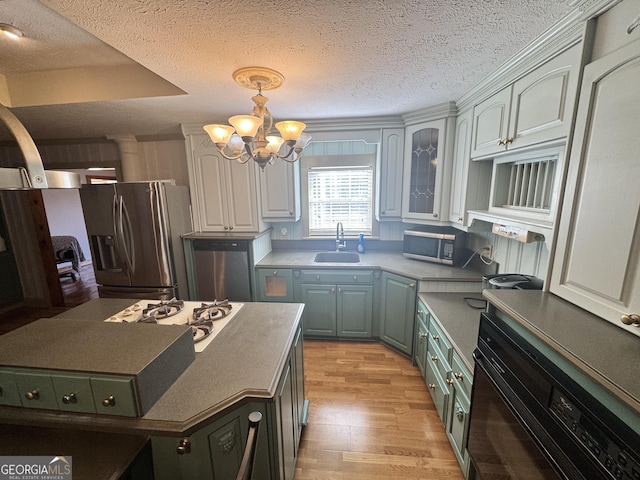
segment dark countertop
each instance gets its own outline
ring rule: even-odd
[[[388,272],[408,277],[420,281],[434,280],[439,281],[482,281],[482,274],[477,271],[463,269],[455,267],[405,258],[401,253],[393,252],[382,252],[372,251],[360,255],[360,263],[321,263],[312,261],[318,251],[310,250],[274,250],[267,255],[256,264],[256,268],[313,268],[336,269],[382,269]]]
[[[474,309],[465,302],[465,298],[478,299],[479,301],[470,300],[470,304],[476,306],[485,303],[481,293],[419,293],[419,297],[427,306],[446,332],[453,347],[458,353],[470,372],[473,373],[474,368],[473,351],[476,347],[481,313],[485,309]]]
[[[494,305],[538,337],[554,350],[611,392],[636,411],[640,413],[640,377],[637,373],[637,367],[640,363],[640,337],[639,337],[552,294],[539,291],[497,290],[484,290],[483,295]]]
[[[141,435],[188,435],[208,423],[217,415],[238,402],[247,401],[267,401],[275,396],[277,386],[302,315],[304,305],[281,303],[245,303],[229,323],[195,359],[187,369],[151,408],[145,416],[136,418],[89,414],[68,414],[55,411],[30,409],[18,407],[0,407],[0,423],[36,426],[62,426],[84,430]],[[131,299],[96,299],[53,318],[81,318],[88,321],[101,321],[135,302]],[[117,346],[109,345],[112,350],[117,354]]]

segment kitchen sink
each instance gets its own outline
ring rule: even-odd
[[[356,263],[360,262],[360,258],[358,253],[352,252],[321,252],[316,254],[314,258],[314,262],[325,263]]]

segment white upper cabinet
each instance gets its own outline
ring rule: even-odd
[[[474,113],[471,157],[475,158],[491,156],[508,150],[559,139],[567,136],[570,128],[578,81],[578,75],[581,59],[581,44],[576,44],[474,107]]]
[[[442,221],[448,221],[449,190],[451,177],[451,155],[449,151],[454,128],[454,120],[441,119],[410,126],[405,129],[405,155],[403,189],[402,220],[408,223],[438,223]]]
[[[277,158],[273,165],[268,164],[264,170],[258,169],[260,184],[262,212],[262,218],[268,222],[294,222],[300,220],[301,210],[300,187],[300,167],[299,162],[291,163]]]
[[[208,232],[258,232],[264,229],[259,213],[258,194],[256,178],[256,164],[250,160],[246,165],[225,159],[212,142],[207,134],[189,134],[186,141],[190,190],[195,231]]]
[[[397,220],[401,218],[402,210],[403,155],[404,149],[404,128],[389,128],[382,130],[379,183],[379,203],[376,211],[379,221],[392,220]]]
[[[603,56],[585,67],[578,107],[574,137],[570,154],[565,193],[551,278],[551,291],[556,294],[621,327],[640,335],[640,328],[623,324],[636,321],[640,324],[640,199],[640,137],[638,130],[640,119],[640,26],[627,37],[628,44]],[[640,12],[637,7],[619,22],[620,31],[626,31]],[[638,1],[619,4],[622,9],[631,5],[640,6]],[[600,39],[606,40],[609,36],[596,37],[596,48]]]
[[[453,224],[460,227],[467,226],[467,210],[472,209],[486,210],[488,208],[492,166],[490,161],[470,161],[470,152],[473,114],[472,110],[468,110],[457,117],[454,145],[450,208],[449,219]]]

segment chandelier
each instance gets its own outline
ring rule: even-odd
[[[273,117],[265,105],[269,98],[262,95],[262,90],[276,89],[284,82],[284,77],[277,71],[262,67],[246,67],[235,71],[232,76],[236,82],[244,87],[257,90],[258,94],[251,98],[255,104],[249,115],[238,115],[228,118],[231,125],[211,124],[203,127],[223,156],[227,159],[245,163],[252,158],[263,170],[267,164],[273,164],[276,158],[289,162],[297,161],[302,151],[310,141],[311,136],[303,132],[306,125],[301,122],[290,120],[277,122],[275,126],[282,136],[270,135],[273,124]],[[279,153],[283,144],[286,146],[284,154]]]

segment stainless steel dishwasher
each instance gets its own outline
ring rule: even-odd
[[[194,255],[194,266],[197,283],[197,300],[207,301],[227,299],[231,301],[246,302],[252,300],[249,259],[249,240],[213,239],[197,239],[193,241]]]

